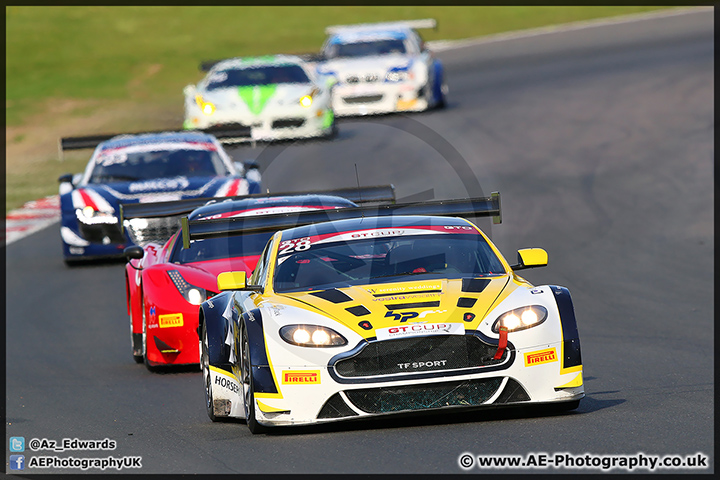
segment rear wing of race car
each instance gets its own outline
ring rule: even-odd
[[[378,29],[398,27],[403,27],[415,29],[437,29],[439,23],[434,19],[422,19],[418,20],[413,20],[386,22],[372,23],[341,25],[330,26],[326,27],[325,32],[326,35],[330,35],[342,32],[343,31],[358,30],[373,29],[378,28]]]
[[[402,215],[454,216],[493,217],[493,223],[500,224],[501,220],[500,192],[493,192],[490,197],[481,197],[453,200],[444,200],[373,206],[366,206],[297,212],[251,217],[237,217],[222,219],[190,220],[186,217],[181,218],[183,247],[188,249],[192,240],[274,231],[322,222],[363,217]]]
[[[261,198],[285,196],[310,195],[325,195],[342,197],[355,203],[366,203],[395,202],[394,185],[369,186],[357,188],[353,187],[323,190],[265,193],[226,197],[212,197],[196,198],[172,201],[147,203],[120,204],[120,225],[126,219],[160,217],[188,214],[197,208],[211,203],[254,198]]]
[[[132,241],[139,245],[149,242],[147,230],[151,223],[155,223],[156,231],[158,224],[163,226],[163,230],[154,232],[151,241],[162,243],[168,239],[180,226],[180,216],[189,214],[195,209],[206,205],[233,200],[287,196],[310,195],[321,195],[338,196],[359,204],[376,203],[394,203],[396,198],[393,184],[388,185],[370,186],[357,188],[353,187],[325,190],[266,193],[227,197],[206,197],[162,202],[119,204],[119,227],[121,231],[126,229]],[[151,219],[151,222],[136,222],[132,219]],[[173,223],[177,227],[172,230]]]
[[[62,161],[64,151],[69,150],[91,149],[96,147],[103,142],[119,136],[168,133],[172,133],[172,130],[159,130],[155,131],[149,131],[129,133],[101,134],[97,135],[59,138],[59,156]],[[251,139],[251,127],[242,127],[224,128],[214,127],[203,130],[196,130],[201,132],[210,134],[216,137],[222,143],[229,141]],[[182,133],[192,132],[194,130],[183,130]]]

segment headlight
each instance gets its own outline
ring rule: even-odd
[[[216,111],[216,107],[213,103],[204,101],[201,95],[196,95],[195,100],[197,104],[200,108],[203,113],[207,115],[212,115]]]
[[[548,313],[545,307],[538,305],[532,305],[515,309],[507,312],[499,316],[491,328],[493,332],[498,333],[501,326],[505,326],[509,332],[522,330],[536,326],[544,322]]]
[[[386,81],[392,82],[396,82],[408,80],[413,78],[413,74],[407,70],[390,70],[386,75]]]
[[[90,206],[87,206],[82,209],[82,211],[83,215],[88,218],[91,218],[95,215],[95,211],[96,212],[94,208]]]
[[[290,344],[307,347],[329,347],[346,345],[347,341],[343,336],[331,329],[325,327],[313,325],[289,325],[281,328],[279,333],[282,339]]]
[[[92,206],[86,206],[81,209],[76,209],[76,216],[79,221],[87,225],[104,224],[113,224],[118,222],[117,216],[110,212],[104,212],[95,210]]]
[[[207,292],[206,290],[188,283],[177,270],[169,270],[167,273],[182,296],[192,305],[199,305],[207,299]]]
[[[307,108],[311,106],[313,102],[313,98],[309,95],[304,95],[306,96],[301,97],[299,101],[300,105]]]

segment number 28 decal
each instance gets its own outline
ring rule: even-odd
[[[284,241],[280,243],[278,255],[283,255],[291,253],[295,251],[303,251],[309,249],[311,245],[310,237],[304,237],[300,238],[294,239]]]

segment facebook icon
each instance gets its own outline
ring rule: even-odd
[[[23,470],[24,468],[25,456],[23,455],[11,455],[10,458],[10,469],[13,470]]]

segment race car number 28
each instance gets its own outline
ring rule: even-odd
[[[278,255],[283,255],[291,253],[295,251],[303,251],[309,249],[311,245],[310,237],[304,237],[300,238],[294,239],[284,241],[280,243]]]

